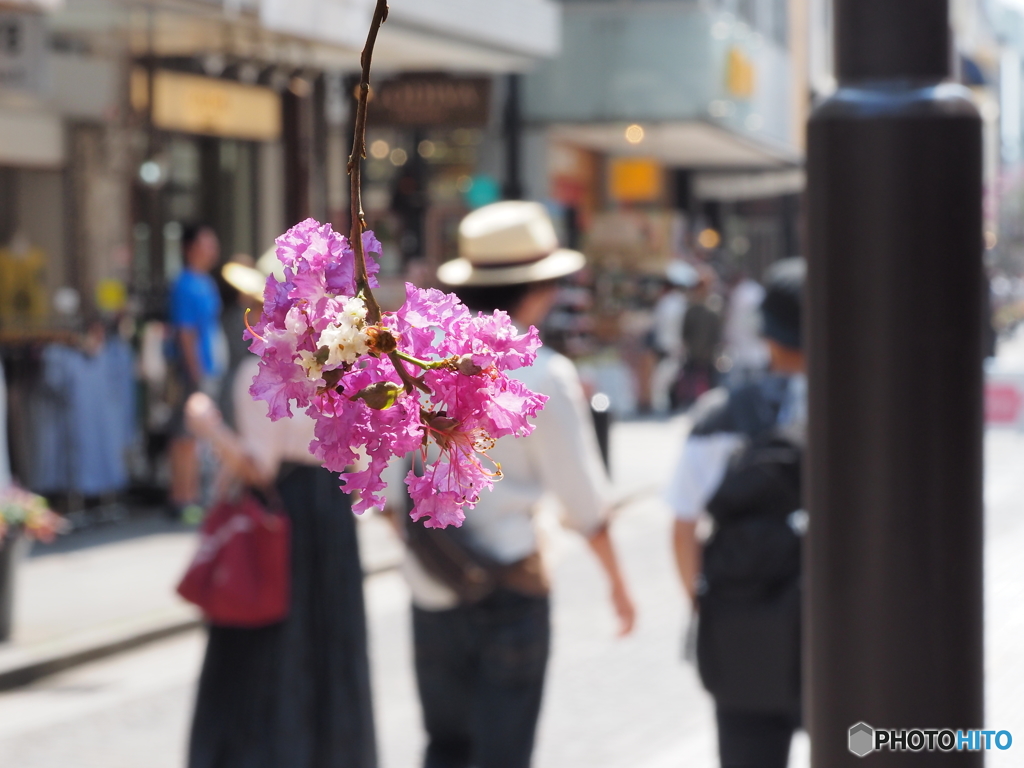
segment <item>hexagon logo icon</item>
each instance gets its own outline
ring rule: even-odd
[[[859,757],[863,757],[874,751],[873,740],[874,729],[862,721],[849,728],[849,736],[848,747],[850,752]]]

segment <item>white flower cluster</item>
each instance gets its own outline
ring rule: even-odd
[[[333,320],[319,335],[316,352],[300,349],[296,351],[297,357],[296,361],[305,371],[307,378],[314,381],[322,379],[324,368],[331,369],[345,363],[351,363],[369,351],[369,338],[366,332],[367,309],[363,300],[357,297],[345,298]],[[285,333],[297,338],[314,331],[304,305],[291,308],[285,318]]]
[[[369,340],[365,331],[366,325],[367,308],[363,300],[357,297],[347,299],[334,321],[323,330],[318,341],[318,348],[328,347],[328,358],[324,365],[332,367],[345,363],[351,363],[369,350]]]

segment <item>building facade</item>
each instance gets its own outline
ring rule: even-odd
[[[310,215],[348,230],[347,158],[350,146],[354,78],[374,5],[373,0],[263,0],[120,2],[105,0],[0,0],[0,349],[16,399],[29,396],[43,372],[39,362],[50,345],[79,349],[85,328],[96,318],[133,348],[144,369],[137,423],[151,459],[157,455],[167,415],[160,402],[161,361],[158,329],[166,319],[168,287],[182,268],[181,236],[187,225],[202,222],[216,229],[225,259],[241,253],[257,259],[286,228]],[[508,72],[520,71],[559,51],[561,9],[549,0],[392,0],[389,19],[379,38],[374,59],[375,96],[392,107],[371,123],[371,147],[366,184],[368,214],[385,237],[385,292],[398,301],[406,262],[427,252],[441,259],[452,216],[463,210],[461,195],[476,173],[502,115],[500,88]],[[27,443],[13,454],[21,477],[31,477],[38,450],[23,439],[34,427],[27,419],[11,424],[12,441]],[[145,471],[152,480],[160,471],[153,463]]]

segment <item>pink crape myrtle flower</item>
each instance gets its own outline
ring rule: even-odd
[[[411,516],[428,527],[461,526],[465,507],[472,507],[502,474],[486,453],[500,437],[528,435],[545,399],[505,373],[533,362],[541,343],[535,327],[520,335],[505,312],[473,315],[454,295],[406,284],[407,302],[395,313],[385,313],[377,326],[369,326],[366,301],[356,286],[354,253],[345,237],[309,218],[277,239],[277,255],[284,267],[284,280],[267,277],[262,317],[246,334],[261,362],[249,394],[268,403],[268,416],[275,420],[293,415],[292,406],[305,410],[315,421],[315,438],[309,449],[326,468],[341,474],[343,490],[359,494],[353,508],[357,513],[384,504],[382,473],[391,461],[415,453],[421,461],[405,478],[414,506]],[[381,245],[370,231],[362,238],[370,285],[375,287]]]

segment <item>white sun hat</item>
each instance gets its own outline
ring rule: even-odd
[[[284,267],[278,259],[276,253],[276,246],[271,246],[257,261],[254,268],[238,262],[228,262],[220,269],[224,280],[241,293],[262,302],[267,277],[273,273],[279,282],[284,280]]]
[[[586,264],[585,256],[578,251],[560,248],[552,221],[543,205],[535,202],[504,201],[485,206],[467,215],[459,225],[459,257],[440,265],[437,275],[440,281],[450,286],[490,286],[519,284],[556,279],[576,272]]]

